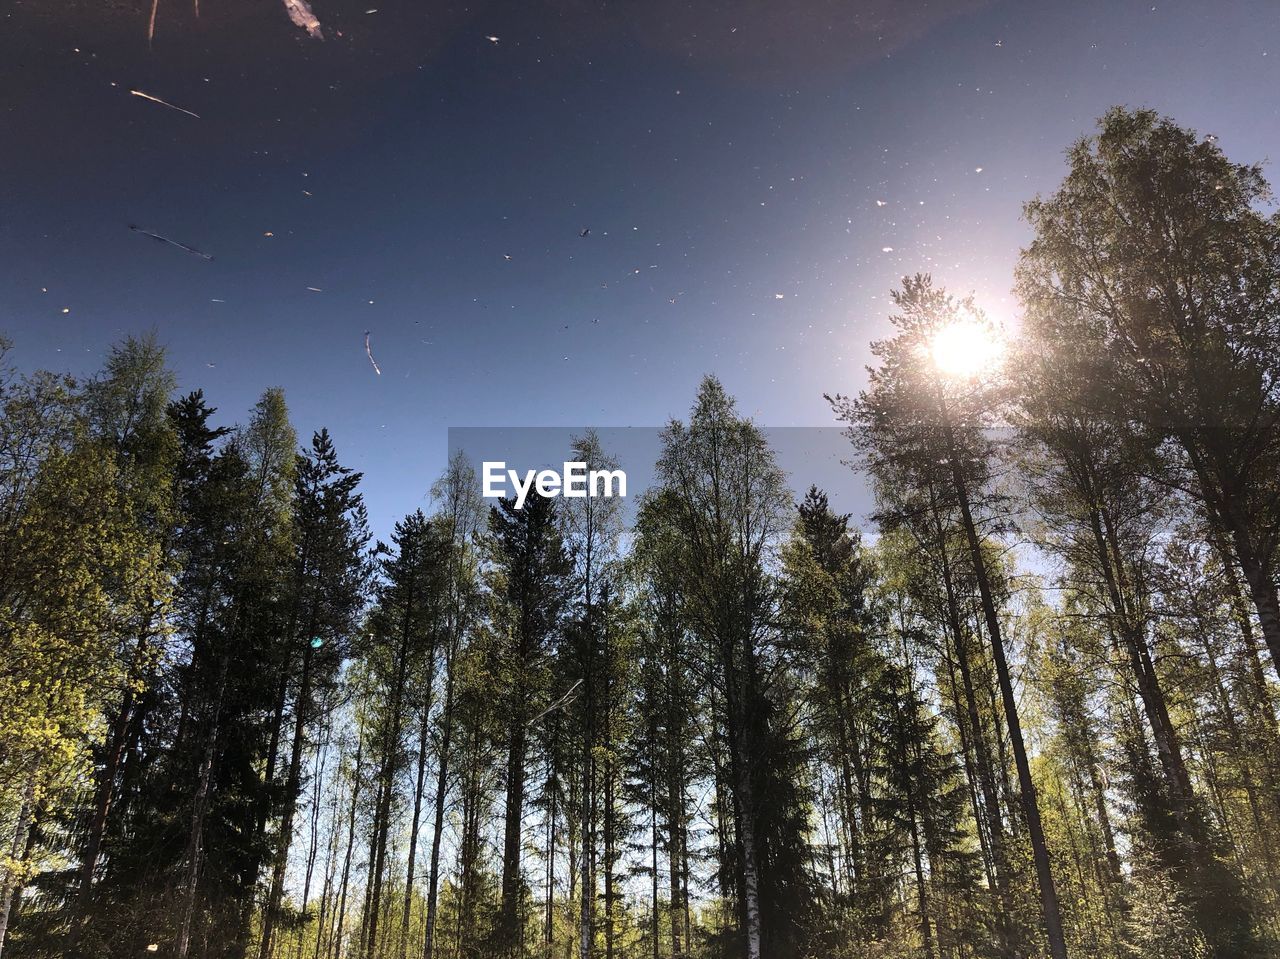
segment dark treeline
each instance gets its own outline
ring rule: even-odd
[[[386,544],[370,540],[359,484],[323,429],[300,445],[280,391],[268,390],[239,427],[226,427],[198,390],[181,396],[153,337],[122,341],[92,380],[5,374],[0,401],[0,950],[9,957],[226,957],[230,959],[798,959],[802,957],[1257,957],[1273,955],[1280,929],[1280,745],[1276,668],[1280,658],[1280,227],[1258,168],[1231,163],[1216,145],[1150,113],[1114,111],[1072,151],[1060,191],[1025,207],[1034,235],[1016,275],[1024,316],[1005,348],[977,305],[918,276],[904,280],[865,392],[829,398],[876,493],[875,526],[864,533],[814,488],[797,504],[764,436],[712,377],[702,383],[687,419],[667,426],[657,476],[628,526],[615,499],[483,503],[472,467],[458,457],[432,487],[430,509],[405,515]],[[612,462],[590,432],[573,454],[598,469]]]

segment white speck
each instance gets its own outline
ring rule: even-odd
[[[979,174],[983,172],[983,167],[979,166],[974,168],[974,172]]]
[[[784,294],[780,293],[775,293],[774,296],[775,300],[780,300],[784,299]]]
[[[883,207],[887,205],[886,201],[878,199],[875,202],[878,207]]]
[[[500,43],[500,37],[489,35],[484,38],[494,44]]]
[[[61,312],[64,314],[68,314],[70,313],[70,309],[68,308],[63,308]]]
[[[882,247],[881,252],[885,253],[889,253],[894,251],[894,247],[889,246]]]

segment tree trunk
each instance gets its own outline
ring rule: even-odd
[[[523,951],[521,945],[523,938],[520,920],[521,864],[525,783],[525,764],[526,742],[523,709],[517,709],[509,733],[506,776],[507,782],[505,809],[503,857],[499,919],[499,934],[505,955],[517,955]]]
[[[211,775],[220,732],[220,723],[226,675],[230,663],[224,655],[220,660],[219,682],[207,745],[201,765],[201,772],[193,807],[187,853],[188,861],[188,872],[182,910],[182,920],[174,951],[175,959],[186,959],[189,948],[192,925],[203,856],[203,829],[211,787]]]
[[[431,704],[430,692],[434,669],[429,667],[427,681],[427,697],[421,713],[420,728],[416,762],[416,774],[413,809],[411,817],[403,907],[398,948],[399,959],[406,959],[409,934],[421,813],[425,784],[426,758],[429,735],[429,717]]]
[[[28,833],[34,811],[35,782],[33,777],[25,791],[10,846],[10,859],[14,866],[6,871],[3,879],[0,883],[0,955],[2,955],[8,928],[13,901],[20,883],[20,873],[30,851],[30,845]]]
[[[960,614],[951,563],[945,539],[945,532],[939,523],[937,531],[947,609],[948,624],[953,637],[956,664],[959,669],[969,736],[973,742],[978,778],[985,814],[986,832],[999,907],[997,922],[1002,948],[1007,956],[1016,953],[1012,926],[1014,910],[1005,840],[1005,833],[996,784],[995,770],[989,742],[983,730],[969,656],[969,638]],[[958,725],[963,729],[964,724],[958,715]]]
[[[373,862],[373,875],[371,883],[365,954],[369,959],[373,959],[377,945],[378,928],[382,909],[382,885],[385,872],[386,852],[397,760],[401,741],[401,719],[404,689],[407,672],[410,634],[410,617],[412,609],[411,604],[406,612],[406,619],[399,646],[390,709],[383,736],[383,755],[381,759],[379,801],[376,822]]]
[[[285,804],[269,895],[263,914],[259,959],[271,959],[274,929],[282,898],[285,873],[292,836],[297,797],[300,787],[302,753],[305,742],[305,726],[308,712],[307,705],[311,692],[311,671],[312,647],[308,644],[303,656],[301,683],[295,710],[295,724],[288,777],[286,783]]]
[[[332,942],[333,959],[337,959],[341,954],[347,904],[347,897],[353,854],[356,824],[357,804],[362,780],[361,775],[362,741],[363,726],[357,733],[357,749],[354,766],[352,791],[347,830],[348,834],[338,901],[335,913],[335,930]]]
[[[944,401],[939,391],[948,458],[965,534],[977,582],[981,604],[991,642],[1001,696],[1016,766],[1024,815],[1027,825],[1039,887],[1044,925],[1051,956],[1055,959],[1066,959],[1067,951],[1056,890],[1041,821],[1036,791],[1027,756],[1009,669],[1004,650],[999,619],[991,589],[985,560],[970,507],[969,494]]]
[[[445,696],[441,714],[441,740],[437,760],[437,774],[434,807],[433,831],[429,866],[427,908],[424,936],[423,959],[433,959],[438,908],[439,870],[446,806],[455,688],[454,663],[457,642],[455,637],[446,653],[445,668]]]

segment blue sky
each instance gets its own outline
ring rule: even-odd
[[[717,373],[747,413],[769,426],[830,424],[822,392],[858,390],[870,340],[886,331],[887,293],[901,274],[922,270],[1012,322],[1012,267],[1027,236],[1019,206],[1062,178],[1064,149],[1113,103],[1152,107],[1219,139],[1235,160],[1268,161],[1280,142],[1280,8],[1271,2],[887,3],[777,5],[657,2],[627,16],[587,1],[455,6],[313,0],[328,39],[311,41],[271,3],[204,0],[200,18],[164,0],[152,50],[145,45],[145,9],[31,0],[13,9],[0,39],[0,196],[0,328],[14,340],[13,364],[88,372],[122,333],[156,329],[185,390],[201,386],[227,422],[241,418],[265,386],[283,386],[300,434],[327,425],[346,463],[367,473],[364,490],[378,535],[422,499],[446,459],[448,426],[585,424],[653,426],[686,411],[702,374]],[[211,262],[129,232],[131,223],[212,254]],[[199,114],[199,120],[128,93],[137,88]],[[364,354],[366,329],[380,376]]]

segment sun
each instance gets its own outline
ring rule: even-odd
[[[929,344],[929,355],[936,369],[946,376],[959,379],[968,379],[976,376],[991,368],[999,359],[1003,351],[1003,345],[997,333],[988,324],[974,320],[961,320],[944,325],[933,334]]]

